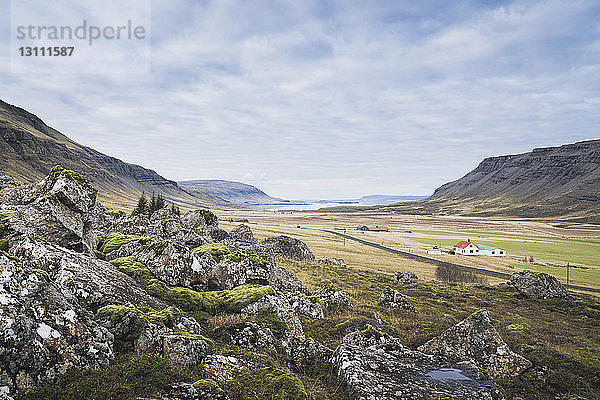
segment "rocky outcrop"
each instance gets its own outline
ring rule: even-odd
[[[402,308],[414,312],[416,311],[414,305],[407,300],[403,295],[387,286],[381,293],[378,302],[380,306],[388,308]]]
[[[254,244],[256,241],[250,227],[244,224],[241,224],[235,228],[229,233],[229,237],[236,242],[250,244]]]
[[[19,184],[13,177],[6,175],[0,175],[0,190],[7,188],[11,188],[19,185]]]
[[[25,392],[41,384],[54,381],[71,368],[107,366],[113,358],[112,347],[113,336],[104,328],[96,324],[92,317],[64,287],[52,281],[46,272],[31,269],[17,261],[11,260],[0,254],[0,381],[2,385],[0,391],[11,394]]]
[[[276,340],[270,328],[254,322],[245,322],[243,323],[233,324],[218,328],[213,332],[212,336],[218,338],[226,343],[234,345],[253,351],[257,351],[268,350],[277,351]]]
[[[309,338],[299,344],[298,344],[292,348],[291,357],[293,364],[296,369],[304,372],[326,370],[330,359],[333,353],[332,350],[311,338]]]
[[[167,307],[162,301],[150,296],[129,277],[108,262],[96,259],[38,240],[27,237],[11,248],[11,254],[16,256],[29,268],[45,271],[53,281],[77,299],[89,309],[94,311],[105,305],[112,304],[145,304],[151,307],[158,308]]]
[[[322,286],[312,294],[312,296],[320,299],[326,313],[331,314],[337,311],[347,308],[353,307],[351,301],[339,290],[332,284]]]
[[[488,400],[505,398],[488,375],[480,370],[472,363],[466,362],[451,364],[442,359],[419,352],[410,350],[398,344],[385,345],[374,345],[367,347],[343,343],[335,351],[331,359],[334,373],[347,389],[351,398],[358,400],[437,400],[456,398],[467,400]]]
[[[467,360],[471,360],[484,369],[494,378],[507,378],[517,376],[524,370],[532,366],[530,361],[511,351],[494,327],[486,310],[482,310],[473,314],[453,327],[447,330],[418,348],[422,352],[439,355],[455,362]]]
[[[297,314],[306,316],[310,318],[323,319],[324,315],[320,302],[310,298],[300,293],[288,292],[274,295],[266,295],[258,301],[245,307],[241,312],[247,314],[256,314],[264,309],[272,312],[281,319],[284,319],[290,315]]]
[[[253,363],[231,356],[227,356],[215,354],[211,354],[206,357],[203,364],[205,371],[209,377],[218,381],[224,382],[233,380],[237,376],[242,373],[247,372],[255,367]]]
[[[400,272],[396,272],[395,275],[395,282],[402,285],[407,284],[411,284],[415,282],[418,278],[417,278],[416,274],[410,271],[404,271]]]
[[[553,298],[560,299],[566,299],[568,296],[568,292],[564,286],[553,276],[543,273],[527,271],[512,274],[510,282],[523,296],[536,299],[549,299]]]
[[[266,239],[261,242],[262,246],[272,249],[274,256],[299,261],[315,261],[315,256],[305,243],[297,239],[283,235]]]
[[[336,266],[347,267],[347,266],[344,260],[342,259],[327,257],[323,257],[316,260],[317,262],[325,265]]]

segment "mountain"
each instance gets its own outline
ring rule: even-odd
[[[161,194],[169,201],[185,208],[231,206],[227,202],[201,190],[191,191],[181,187],[175,182],[162,177],[154,171],[134,164],[130,164],[101,153],[91,148],[78,144],[60,132],[45,124],[38,116],[0,100],[0,174],[7,174],[24,183],[34,182],[46,176],[54,165],[59,165],[68,169],[76,170],[92,181],[99,191],[98,195],[103,204],[119,208],[127,208],[136,203],[141,192]]]
[[[411,196],[389,195],[367,195],[362,197],[358,200],[361,204],[370,205],[382,205],[389,204],[407,201],[422,200],[428,196]]]
[[[187,181],[179,181],[179,185],[189,190],[198,190],[207,192],[217,197],[229,202],[240,205],[262,205],[285,204],[292,204],[291,201],[273,197],[268,195],[256,187],[251,185],[233,181],[221,180],[189,180]]]
[[[600,140],[596,139],[563,145],[559,147],[538,148],[528,153],[485,158],[476,168],[459,179],[445,184],[437,189],[431,197],[422,201],[394,205],[386,208],[403,212],[490,216],[492,215],[541,218],[566,218],[591,222],[600,222]]]

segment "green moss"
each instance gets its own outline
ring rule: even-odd
[[[278,318],[274,313],[269,310],[262,310],[256,314],[256,321],[264,324],[268,327],[275,336],[279,338],[283,336],[285,332],[289,330],[289,326],[287,322]]]
[[[193,385],[196,389],[207,392],[214,393],[219,393],[223,391],[215,380],[211,379],[202,379],[193,383]]]
[[[130,276],[151,295],[163,300],[168,303],[187,311],[228,312],[232,313],[238,312],[244,307],[258,300],[268,294],[275,294],[274,290],[270,286],[250,285],[239,286],[231,290],[199,292],[183,287],[168,286],[162,281],[158,279],[142,264],[133,257],[124,257],[110,262],[120,270]]]
[[[112,209],[108,209],[104,212],[109,215],[113,217],[118,218],[124,216],[125,216],[125,212],[121,210]]]
[[[361,331],[361,333],[366,339],[374,338],[378,340],[384,335],[376,329],[371,326],[368,326],[367,328]]]
[[[2,251],[7,252],[9,248],[9,242],[7,238],[0,238],[0,251]]]
[[[220,243],[207,243],[193,249],[193,250],[197,255],[201,255],[205,253],[211,254],[216,262],[220,262],[224,256],[230,253],[229,249],[224,245]]]
[[[289,370],[281,368],[260,368],[239,375],[231,386],[233,392],[237,394],[237,398],[241,400],[271,399],[272,400],[299,400],[308,399],[307,392],[301,379]]]
[[[506,326],[506,330],[513,332],[525,332],[528,328],[527,324],[524,324],[514,323]]]
[[[227,255],[230,259],[236,262],[241,262],[246,259],[250,260],[250,261],[254,267],[259,268],[266,269],[269,263],[267,261],[256,255],[251,255],[244,253],[240,251],[236,251]]]
[[[139,241],[137,240],[148,239],[142,236],[132,235],[124,235],[118,232],[112,232],[102,241],[98,245],[98,251],[103,254],[106,254],[118,249],[122,246],[133,241]]]
[[[57,179],[60,175],[64,176],[77,184],[77,186],[81,188],[86,185],[90,183],[80,174],[74,171],[65,169],[60,166],[54,166],[50,172],[50,179],[53,180]]]
[[[16,212],[17,211],[11,210],[0,210],[0,224],[6,223]]]

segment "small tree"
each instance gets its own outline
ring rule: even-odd
[[[138,201],[136,208],[133,210],[132,215],[142,215],[147,213],[148,211],[148,201],[144,194],[143,192]]]
[[[172,204],[171,207],[171,212],[176,215],[179,216],[181,215],[179,207],[174,204]]]

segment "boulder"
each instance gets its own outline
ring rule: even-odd
[[[51,280],[47,273],[29,268],[20,262],[0,255],[0,380],[2,384],[0,390],[6,394],[21,394],[41,384],[52,382],[72,368],[87,368],[106,367],[114,357],[112,350],[112,335],[93,320],[92,314],[87,311],[70,292],[59,284]]]
[[[102,306],[112,304],[145,304],[151,307],[160,309],[166,307],[163,302],[149,295],[135,283],[133,279],[121,272],[114,266],[108,262],[89,257],[30,237],[26,237],[11,248],[11,254],[16,256],[29,268],[45,271],[53,281],[77,299],[90,310],[95,311]]]
[[[184,227],[191,229],[199,229],[201,230],[208,227],[218,228],[218,219],[215,214],[208,210],[193,210],[188,212],[181,218],[181,222]]]
[[[378,302],[379,306],[390,308],[402,308],[414,312],[416,311],[414,305],[407,300],[403,295],[387,286],[381,293]]]
[[[486,373],[478,369],[475,364],[467,362],[452,364],[442,359],[419,352],[410,350],[398,344],[382,344],[365,347],[343,343],[335,351],[330,361],[335,375],[347,389],[351,399],[362,400],[440,400],[444,399],[483,400],[504,399],[503,395]]]
[[[343,259],[324,257],[316,260],[317,262],[326,265],[335,266],[348,267]]]
[[[15,205],[17,213],[9,220],[9,228],[17,234],[24,234],[44,238],[50,242],[80,252],[91,252],[91,247],[85,237],[92,223],[90,219],[93,210],[96,206],[96,196],[97,192],[88,181],[75,172],[58,167],[54,167],[46,178],[34,185],[3,190],[0,196],[0,202],[9,205]]]
[[[246,224],[241,224],[235,228],[229,233],[229,237],[234,241],[237,242],[250,244],[254,244],[256,241],[250,228]]]
[[[313,297],[319,298],[327,314],[330,314],[337,311],[347,308],[351,308],[353,306],[349,299],[340,291],[332,284],[324,285],[313,293]]]
[[[380,331],[375,327],[369,324],[366,324],[365,329],[353,331],[344,336],[343,343],[358,346],[364,348],[379,345],[390,345],[392,344],[401,345],[401,342],[396,338],[386,333]]]
[[[164,335],[162,338],[162,354],[174,364],[181,367],[190,367],[198,365],[201,363],[207,354],[209,347],[209,345],[202,336],[185,332],[177,332],[174,334]]]
[[[528,271],[512,274],[510,282],[523,296],[535,299],[549,299],[553,298],[560,299],[564,299],[568,298],[568,292],[566,289],[555,277],[548,274]]]
[[[411,284],[415,282],[418,278],[417,277],[413,272],[409,271],[403,271],[401,272],[396,272],[395,275],[395,280],[397,284]]]
[[[309,338],[292,348],[291,357],[292,362],[295,368],[303,372],[311,371],[316,372],[327,370],[329,366],[328,364],[333,352],[332,350],[311,338]]]
[[[486,310],[482,310],[475,313],[418,348],[418,350],[426,353],[439,355],[453,361],[471,360],[484,369],[494,378],[508,378],[517,376],[532,365],[527,359],[511,351],[494,327]]]
[[[204,369],[209,377],[217,381],[224,382],[233,380],[240,374],[255,368],[253,363],[231,356],[227,356],[215,354],[210,354],[204,360]]]
[[[249,305],[242,309],[242,313],[247,314],[256,314],[261,311],[268,310],[274,313],[278,318],[285,319],[290,315],[297,314],[306,316],[310,318],[319,319],[324,319],[324,314],[320,302],[310,298],[301,293],[288,292],[275,295],[270,294],[263,297],[258,301]]]
[[[237,346],[252,351],[257,351],[268,350],[277,351],[276,339],[269,328],[260,324],[253,322],[240,323],[223,326],[218,328],[213,331],[211,336],[220,339],[225,343]]]
[[[276,257],[279,257],[292,260],[303,261],[315,261],[315,256],[305,243],[297,239],[284,235],[266,239],[261,242],[261,245],[271,249]]]

